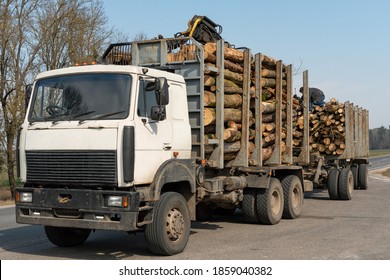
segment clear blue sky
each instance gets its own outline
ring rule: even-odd
[[[142,32],[151,38],[161,34],[168,39],[178,32],[187,30],[187,22],[195,15],[205,15],[223,27],[223,38],[236,46],[244,46],[250,48],[253,54],[259,52],[278,59],[282,59],[287,64],[293,64],[296,68],[300,66],[302,70],[309,70],[309,86],[323,89],[327,100],[334,96],[341,102],[348,101],[370,110],[370,128],[390,125],[390,0],[373,0],[369,1],[359,0],[265,0],[227,0],[165,1],[151,0],[141,1],[103,0],[104,5],[109,24],[132,38]],[[302,84],[302,74],[294,78],[294,87],[298,89]]]

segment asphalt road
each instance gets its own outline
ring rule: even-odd
[[[380,175],[379,171],[390,167],[390,157],[372,159],[371,164],[368,190],[355,190],[351,201],[330,201],[326,190],[319,190],[306,195],[304,207],[301,217],[295,220],[282,220],[279,224],[272,226],[244,224],[243,214],[239,210],[232,216],[216,216],[208,222],[193,222],[190,240],[184,252],[178,255],[170,257],[154,256],[147,250],[143,234],[130,235],[120,232],[98,231],[92,234],[83,246],[72,248],[58,248],[47,241],[42,226],[17,225],[14,221],[14,207],[0,207],[0,260],[53,259],[122,260],[167,259],[197,260],[212,259],[264,259],[271,260],[294,259],[299,260],[314,259],[319,260],[336,259],[390,260],[390,179]]]

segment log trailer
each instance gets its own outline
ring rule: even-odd
[[[293,123],[292,66],[273,60],[274,71],[265,70],[261,65],[270,63],[265,56],[259,53],[252,56],[250,49],[236,50],[239,57],[232,63],[226,57],[231,48],[226,48],[222,38],[215,43],[214,55],[205,50],[205,46],[190,36],[110,45],[103,57],[105,64],[64,68],[39,74],[34,82],[25,120],[21,128],[17,143],[18,159],[18,172],[25,186],[16,189],[16,222],[21,223],[43,225],[48,238],[54,245],[67,247],[80,245],[85,242],[92,230],[144,231],[147,246],[154,254],[173,255],[183,251],[189,240],[191,221],[207,219],[214,210],[232,213],[239,207],[248,223],[277,224],[282,218],[295,219],[301,214],[305,191],[312,190],[314,180],[309,180],[313,168],[309,148],[309,123],[307,122],[304,145],[298,149],[292,145]],[[331,185],[339,190],[347,166],[357,166],[354,172],[363,177],[366,161],[359,159],[351,162],[342,158],[334,159],[331,167],[324,157],[316,169],[319,182],[329,169]],[[275,87],[271,93],[273,102],[274,138],[269,142],[265,141],[263,121],[266,109],[263,103],[265,84]],[[205,107],[206,76],[214,77],[212,108]],[[229,81],[231,64],[242,69],[236,88]],[[239,101],[227,107],[230,92],[239,96]],[[304,77],[304,91],[308,90],[307,71]],[[229,121],[234,124],[234,128],[226,128]],[[357,142],[354,151],[359,150]]]

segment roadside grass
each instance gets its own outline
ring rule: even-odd
[[[390,155],[390,149],[383,149],[381,150],[370,150],[370,157],[374,157],[383,156]]]
[[[385,176],[390,177],[390,169],[388,169],[380,174],[384,175],[382,176]]]

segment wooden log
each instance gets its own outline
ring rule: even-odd
[[[273,151],[272,147],[267,147],[269,148],[262,148],[262,160],[264,161],[268,160],[271,156],[273,152]]]
[[[261,76],[264,78],[271,78],[275,79],[276,77],[276,71],[264,68],[261,71]],[[286,77],[286,73],[282,73],[282,78],[285,79]]]
[[[263,123],[262,126],[262,131],[265,132],[272,132],[274,131],[276,126],[275,123]]]
[[[241,123],[242,117],[242,111],[239,109],[229,108],[225,108],[224,111],[224,122],[226,122],[230,120],[235,122],[237,123]],[[216,115],[215,108],[204,108],[204,124],[205,126],[215,124],[216,119]],[[249,112],[250,116],[248,117],[252,118],[252,114],[250,110]]]
[[[242,65],[230,61],[225,59],[224,62],[224,68],[225,68],[234,72],[241,73],[245,72],[244,71],[243,66],[240,66]],[[215,55],[208,52],[204,52],[204,60],[207,62],[216,63],[216,57]]]
[[[238,94],[225,94],[224,97],[224,108],[241,108],[242,104],[242,96]],[[204,91],[204,106],[209,107],[215,107],[216,105],[216,97],[215,93],[208,91]]]
[[[275,112],[276,107],[275,103],[266,102],[262,102],[261,105],[261,112],[264,114],[268,114],[274,112]]]
[[[269,113],[271,114],[263,114],[263,120],[262,118],[263,123],[268,123],[275,122],[275,114],[273,113]],[[285,120],[286,118],[286,112],[284,111],[282,111],[282,120]]]
[[[275,87],[276,85],[276,79],[266,78],[261,78],[261,85],[265,87]],[[287,84],[286,80],[282,80],[282,86],[286,86]]]
[[[241,84],[243,83],[243,75],[242,73],[238,73],[231,71],[228,69],[224,69],[224,78],[228,80],[230,80],[236,83]],[[205,70],[204,73],[204,74],[211,75],[216,75],[217,73],[210,71]],[[211,63],[207,63],[207,65],[212,67],[216,67],[215,65]]]
[[[244,61],[244,54],[242,51],[235,49],[227,47],[225,47],[224,50],[224,58],[228,60],[230,60],[234,62],[240,63]],[[209,42],[210,43],[206,43],[204,47],[204,51],[207,52],[214,54],[216,53],[217,48],[215,43]]]
[[[216,82],[214,77],[207,75],[205,75],[204,78],[204,86],[210,86],[215,85],[215,81]]]

